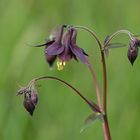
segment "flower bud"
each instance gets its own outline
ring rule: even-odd
[[[35,107],[35,106],[30,99],[25,98],[24,102],[23,103],[23,104],[25,108],[30,114],[32,117]]]
[[[35,90],[32,90],[31,93],[31,102],[32,102],[34,106],[36,106],[38,102],[38,98],[37,94]]]
[[[17,96],[20,95],[28,93],[29,91],[28,87],[21,87],[17,92],[16,96],[17,94]]]
[[[24,94],[24,100],[23,104],[25,108],[30,114],[32,116],[35,109],[35,105],[37,104],[37,94],[33,91],[35,90],[32,90],[28,92],[29,93]]]
[[[131,43],[135,46],[140,47],[140,40],[138,38],[134,37],[133,36],[132,41]]]
[[[138,53],[138,47],[132,43],[130,43],[128,47],[128,51],[127,55],[129,60],[132,65],[133,65],[133,64],[137,57]]]
[[[35,109],[36,104],[37,106],[38,101],[37,90],[35,89],[35,85],[33,84],[31,85],[26,87],[22,87],[18,90],[17,95],[24,95],[24,99],[23,104],[25,108],[30,114],[32,116]]]

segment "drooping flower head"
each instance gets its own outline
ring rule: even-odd
[[[75,28],[71,27],[70,27],[65,34],[63,38],[63,51],[59,54],[58,55],[58,59],[59,59],[57,63],[58,70],[64,69],[62,68],[65,66],[66,62],[71,60],[73,57],[77,62],[78,60],[78,59],[82,61],[84,64],[88,64],[87,55],[84,51],[84,50],[78,47],[76,43],[77,35],[77,30]]]
[[[58,31],[57,31],[52,39],[48,39],[47,43],[39,45],[37,46],[45,46],[45,55],[46,59],[50,66],[52,66],[56,59],[58,58],[57,65],[58,70],[62,70],[66,64],[66,62],[72,59],[73,58],[78,61],[78,59],[82,61],[84,64],[88,64],[87,55],[81,47],[80,49],[76,43],[77,35],[77,30],[73,27],[69,27],[65,33],[64,35],[64,28],[67,26],[61,26]]]
[[[24,95],[24,99],[23,104],[25,108],[30,114],[32,116],[36,106],[38,102],[38,98],[37,93],[34,87],[34,86],[30,87],[21,87],[19,91],[18,90],[17,95]]]
[[[61,26],[54,31],[53,29],[53,31],[50,35],[48,39],[46,40],[47,42],[43,44],[37,45],[34,47],[40,47],[45,46],[44,52],[45,52],[46,61],[47,61],[50,67],[52,67],[54,62],[56,59],[57,54],[61,53],[63,50],[62,40],[64,29],[64,28],[67,26],[63,25]]]
[[[138,47],[140,47],[140,40],[134,37],[131,39],[131,41],[128,47],[128,51],[127,55],[129,60],[132,65],[133,65],[138,55]]]

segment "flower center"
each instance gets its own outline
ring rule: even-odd
[[[66,64],[66,62],[64,61],[59,60],[61,61],[57,61],[57,68],[60,72],[61,69],[62,71],[63,69]]]

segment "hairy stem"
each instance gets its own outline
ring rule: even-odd
[[[65,81],[56,77],[50,76],[41,76],[43,77],[39,77],[32,80],[29,84],[30,85],[32,85],[32,82],[34,85],[36,81],[48,79],[52,80],[56,80],[64,84],[73,90],[75,94],[79,95],[81,98],[82,99],[91,107],[93,111],[101,113],[101,111],[98,106],[94,103],[92,103],[85,97],[75,88],[71,85]]]

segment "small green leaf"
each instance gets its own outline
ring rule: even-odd
[[[126,45],[127,44],[119,43],[110,43],[108,46],[109,49],[116,48],[125,47]]]
[[[80,131],[80,133],[81,133],[92,124],[99,118],[100,120],[101,116],[102,115],[103,116],[101,113],[100,113],[95,112],[91,114],[85,119],[84,124],[84,125]]]
[[[111,44],[107,44],[109,45],[105,47],[104,50],[106,56],[108,57],[109,55],[109,49],[120,48],[121,47],[125,47],[126,45],[127,44],[119,43],[109,43]]]

